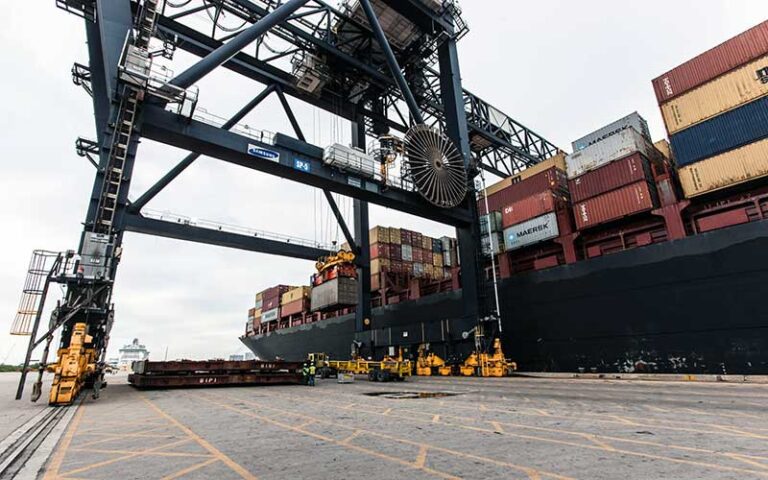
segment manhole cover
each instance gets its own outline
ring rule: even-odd
[[[364,394],[368,396],[392,399],[412,399],[435,398],[449,397],[458,395],[457,393],[447,392],[370,392]]]

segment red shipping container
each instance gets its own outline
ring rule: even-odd
[[[500,211],[505,207],[530,196],[547,191],[566,192],[568,188],[566,172],[554,167],[530,177],[488,196],[489,211]],[[481,215],[486,213],[485,199],[480,199],[478,202],[479,211]]]
[[[649,163],[639,152],[630,156],[610,163],[573,179],[568,182],[572,202],[579,202],[639,181],[652,179]]]
[[[276,308],[280,306],[280,296],[274,296],[276,297],[268,298],[264,298],[263,301],[262,307],[262,311],[268,311]]]
[[[390,258],[390,245],[383,243],[375,243],[370,246],[370,255],[371,259],[380,258],[386,258],[386,259]]]
[[[293,315],[297,315],[305,311],[309,311],[309,301],[305,298],[283,305],[281,308],[281,318],[286,318]]]
[[[390,265],[390,271],[394,273],[402,273],[403,271],[403,262],[401,261],[395,261],[393,260]]]
[[[390,259],[398,261],[402,259],[402,246],[399,244],[391,244],[389,248],[390,250]]]
[[[635,183],[576,204],[573,208],[577,228],[581,230],[638,213],[652,210],[656,204],[654,190],[646,180]]]
[[[698,56],[653,80],[653,84],[657,99],[660,105],[753,60],[768,54],[768,20],[732,38],[712,49]]]
[[[412,250],[413,262],[416,263],[422,263],[423,261],[423,249],[415,247],[413,247],[413,252]]]
[[[412,243],[412,232],[408,230],[404,229],[401,229],[401,244],[406,245],[411,245]]]
[[[286,293],[291,287],[284,285],[279,285],[268,289],[264,291],[262,297],[264,301],[270,299],[277,298],[279,305],[279,300],[283,293]],[[269,310],[269,308],[262,307],[263,310]]]
[[[502,209],[502,227],[506,228],[551,212],[555,210],[556,202],[556,195],[551,191],[547,191],[525,198],[507,206]]]
[[[422,248],[423,236],[421,233],[417,232],[411,232],[411,244],[415,247]]]

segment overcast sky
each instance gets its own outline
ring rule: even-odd
[[[617,2],[613,0],[464,0],[461,4],[472,31],[459,45],[464,86],[565,150],[574,139],[637,109],[649,122],[655,140],[665,137],[650,79],[767,18],[768,4],[763,0],[647,0],[640,2]],[[0,219],[3,231],[0,265],[0,363],[22,361],[27,339],[9,336],[32,249],[67,250],[77,246],[93,177],[93,168],[73,151],[77,136],[95,138],[90,98],[70,81],[72,62],[88,63],[84,29],[81,20],[56,8],[51,0],[26,0],[6,8],[0,59],[0,91],[3,95],[0,134]],[[313,263],[154,238],[127,233],[115,292],[116,316],[110,355],[137,336],[159,360],[168,347],[168,358],[212,358],[245,351],[239,340],[254,293],[276,284],[307,284]],[[304,186],[202,157],[148,206],[153,209],[317,240],[335,239],[336,231],[317,192]],[[200,82],[201,106],[218,115],[229,116],[262,88],[222,70]],[[183,151],[144,141],[140,148],[130,197],[134,199],[183,156]],[[297,105],[301,124],[309,139],[322,146],[331,140],[348,141],[348,127]],[[436,236],[452,234],[449,228],[372,206],[371,225],[402,226]],[[273,97],[244,121],[255,128],[291,133],[290,126]],[[175,63],[182,67],[192,60],[179,53]],[[61,296],[57,290],[48,297],[50,306]],[[341,208],[350,212],[351,201],[344,201]]]

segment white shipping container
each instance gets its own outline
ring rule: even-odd
[[[377,162],[371,156],[360,150],[339,144],[334,144],[325,149],[323,159],[325,164],[338,168],[343,171],[357,174],[369,178],[375,178],[378,172]]]
[[[567,175],[569,179],[573,179],[587,172],[598,168],[615,160],[623,158],[640,151],[649,160],[655,160],[658,154],[653,145],[644,137],[630,127],[602,141],[567,156],[566,161]]]
[[[452,255],[450,251],[446,252],[442,252],[443,259],[443,266],[446,267],[451,267],[453,266],[452,261]]]
[[[263,302],[262,300],[257,300],[254,307],[256,310],[260,310],[262,308]]]
[[[412,246],[410,245],[403,244],[401,247],[401,256],[403,261],[413,261],[413,253]]]
[[[418,278],[422,278],[424,275],[424,264],[420,263],[414,263],[413,266],[413,273],[414,277]]]
[[[268,322],[277,320],[279,317],[279,307],[262,313],[261,320],[262,323],[266,323]]]
[[[481,248],[484,255],[488,257],[499,254],[504,252],[504,237],[502,233],[494,233],[489,236],[485,235],[481,236]]]
[[[480,229],[481,235],[488,235],[491,233],[497,233],[502,231],[502,216],[501,212],[497,211],[493,211],[488,214],[479,217]]]
[[[529,220],[505,229],[504,234],[504,245],[507,250],[513,250],[537,243],[555,238],[559,235],[559,230],[556,213],[554,212]]]
[[[573,142],[572,145],[574,152],[580,151],[589,146],[602,141],[628,128],[633,128],[651,142],[651,137],[648,125],[645,119],[636,112],[629,115],[591,133]]]

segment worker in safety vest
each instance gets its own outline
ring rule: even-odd
[[[308,379],[309,381],[309,386],[315,386],[316,367],[314,362],[311,362],[309,366],[309,375]]]
[[[305,385],[309,385],[309,368],[307,364],[308,363],[304,363],[302,368],[303,382]]]

